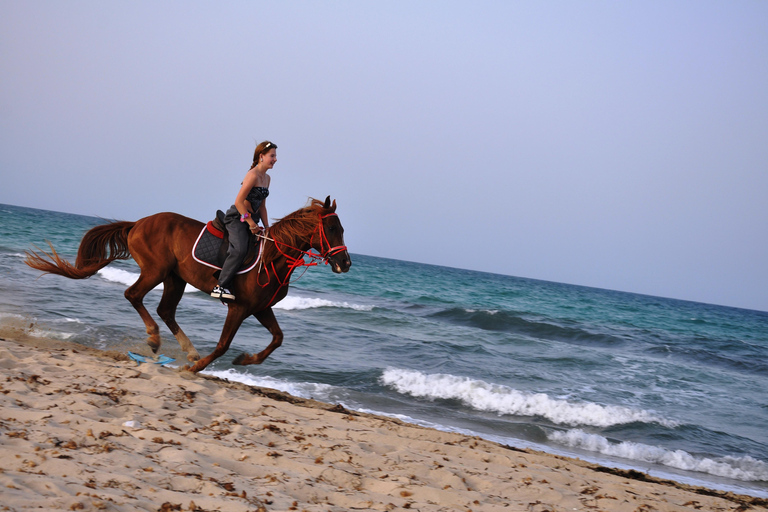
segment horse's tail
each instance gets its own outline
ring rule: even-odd
[[[40,250],[41,252],[25,251],[27,255],[25,262],[28,266],[46,273],[51,273],[74,279],[84,279],[92,276],[99,270],[117,259],[127,259],[131,257],[127,241],[128,233],[136,222],[115,222],[97,226],[86,232],[79,247],[75,265],[60,257],[49,241],[50,253]]]

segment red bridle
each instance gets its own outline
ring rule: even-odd
[[[330,243],[325,234],[323,223],[323,219],[333,216],[337,216],[336,212],[324,215],[319,215],[320,222],[318,224],[318,230],[320,238],[321,256],[325,263],[328,264],[329,258],[343,251],[347,251],[347,247],[343,245],[331,247]],[[323,252],[322,251],[324,244],[328,246],[328,250]],[[314,238],[314,231],[310,243],[311,243]]]
[[[302,266],[309,267],[318,265],[318,260],[323,260],[326,265],[329,263],[329,258],[343,251],[347,251],[347,246],[334,246],[332,247],[326,236],[323,224],[323,219],[332,216],[337,216],[336,212],[324,215],[318,215],[319,219],[317,228],[313,232],[309,242],[311,246],[316,234],[320,239],[320,255],[311,253],[292,246],[278,240],[261,235],[262,239],[272,241],[280,254],[285,258],[288,265],[288,270],[285,278],[281,280],[278,275],[274,265],[274,261],[270,263],[272,268],[272,272],[280,285],[270,301],[271,304],[279,290],[290,283],[289,279],[295,269]],[[298,251],[301,255],[297,257],[290,256],[284,252],[281,246]],[[268,278],[267,282],[263,284],[258,281],[258,274],[257,277],[257,282],[261,287],[265,287],[270,284],[271,280],[268,269],[266,273]],[[310,257],[310,262],[304,259],[305,256]],[[324,246],[328,246],[328,250],[323,251]],[[257,272],[261,273],[261,264]],[[297,279],[302,278],[302,273]]]

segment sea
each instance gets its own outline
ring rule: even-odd
[[[509,446],[565,455],[612,467],[637,470],[660,478],[768,498],[768,313],[356,254],[354,236],[347,235],[353,263],[349,273],[338,275],[322,264],[295,275],[288,296],[273,308],[285,335],[284,343],[262,365],[234,366],[230,362],[241,352],[257,353],[272,337],[255,319],[245,321],[228,352],[203,373],[252,385],[268,387],[361,411],[394,417],[423,426],[480,437]],[[150,355],[142,321],[122,294],[140,275],[133,260],[114,262],[88,280],[77,281],[37,272],[24,264],[25,251],[36,247],[48,250],[47,241],[73,262],[82,234],[105,219],[0,204],[0,324],[21,328],[33,336],[52,337],[102,349],[132,351]],[[225,305],[188,286],[176,318],[201,354],[209,353],[216,344],[226,313]],[[164,339],[160,352],[178,359],[171,366],[187,363],[170,331],[157,318]],[[146,296],[145,303],[153,314],[162,292],[159,288]]]

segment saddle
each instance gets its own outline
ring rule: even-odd
[[[226,229],[224,221],[225,213],[218,209],[215,218],[207,223],[200,233],[192,249],[192,256],[197,262],[220,271],[226,258],[229,245],[229,235]],[[261,258],[261,239],[250,233],[247,253],[237,273],[241,274],[249,271],[255,267]]]

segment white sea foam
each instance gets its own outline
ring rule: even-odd
[[[18,314],[0,311],[0,321],[10,321],[14,322],[25,321],[28,319],[23,316]]]
[[[98,271],[98,275],[107,281],[123,284],[127,286],[133,285],[139,277],[139,274],[115,268],[105,267]],[[162,289],[162,285],[158,288]]]
[[[76,333],[68,333],[41,327],[37,323],[35,318],[28,317],[13,313],[0,312],[0,323],[4,325],[10,326],[21,330],[30,336],[40,338],[51,338],[55,339],[66,340],[74,336]],[[66,318],[64,322],[78,321],[72,319]]]
[[[675,423],[643,410],[637,410],[619,406],[608,406],[585,402],[575,403],[559,399],[554,399],[544,393],[533,393],[523,392],[506,386],[488,383],[481,380],[444,374],[426,374],[412,370],[388,368],[380,378],[383,383],[401,393],[431,399],[455,399],[477,410],[494,412],[501,414],[544,417],[557,424],[572,425],[587,425],[603,427],[634,422],[657,423],[667,426],[675,426]]]
[[[288,296],[273,307],[277,309],[290,310],[300,310],[327,307],[350,309],[361,311],[371,311],[374,306],[353,304],[346,302],[334,301],[318,298],[312,298]]]
[[[138,273],[131,272],[116,268],[106,267],[98,271],[98,275],[107,281],[123,284],[127,286],[131,286],[140,278]],[[187,283],[185,289],[185,293],[195,292],[198,290]],[[163,290],[163,285],[161,284],[154,288],[154,290]]]
[[[297,383],[266,376],[261,377],[239,372],[232,368],[225,370],[202,371],[202,373],[229,380],[243,383],[252,386],[270,388],[285,392],[298,397],[305,398],[313,398],[319,400],[326,400],[334,388],[333,386],[320,383]]]
[[[673,451],[658,447],[632,442],[613,443],[600,435],[587,433],[579,429],[565,431],[554,431],[547,434],[549,439],[568,447],[581,449],[599,453],[605,455],[662,465],[682,470],[700,472],[722,477],[745,481],[768,481],[768,464],[764,462],[749,456],[739,457],[726,457],[715,459],[694,456],[682,450]]]
[[[63,340],[67,340],[75,336],[75,333],[67,333],[59,331],[44,329],[35,326],[26,333],[32,337],[41,338],[47,338]]]

